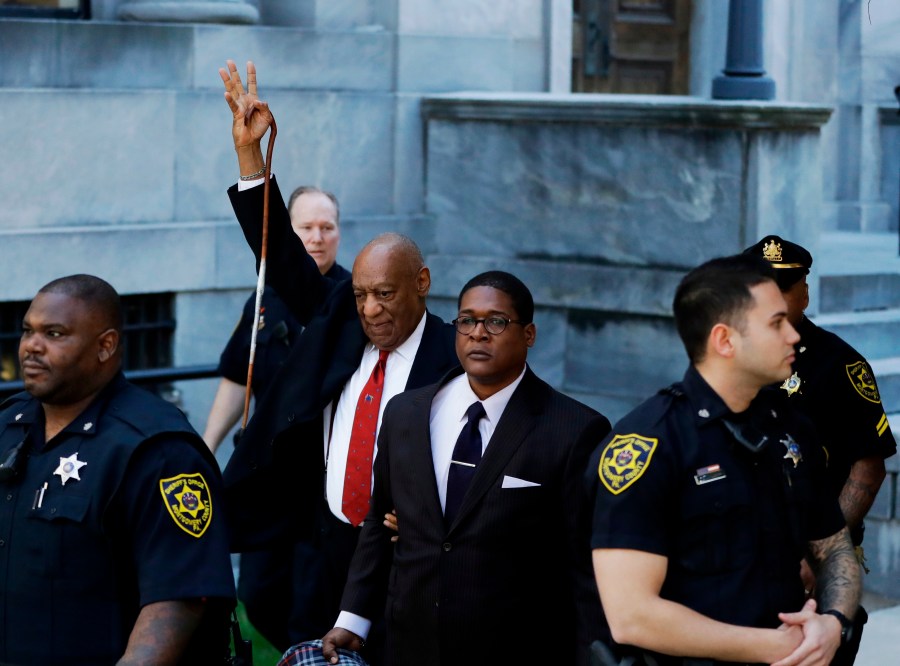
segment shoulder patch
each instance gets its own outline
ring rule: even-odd
[[[854,363],[846,365],[846,370],[849,378],[854,388],[860,396],[873,403],[880,404],[880,397],[875,380],[874,375],[866,362],[861,360]]]
[[[207,483],[200,473],[184,474],[160,480],[160,489],[167,511],[179,528],[194,537],[199,538],[204,534],[210,523],[213,509]]]
[[[646,437],[633,433],[624,435],[616,435],[605,448],[601,456],[598,471],[601,482],[612,494],[617,495],[635,483],[645,471],[650,462],[659,439]]]

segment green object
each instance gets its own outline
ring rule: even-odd
[[[264,638],[258,633],[248,619],[243,604],[239,602],[237,608],[237,614],[241,630],[244,637],[252,640],[254,666],[271,666],[277,663],[281,659],[282,653],[273,646]]]

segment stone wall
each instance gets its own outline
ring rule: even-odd
[[[468,276],[495,266],[515,272],[534,289],[538,311],[539,340],[533,365],[561,388],[616,418],[666,383],[680,378],[687,360],[671,324],[670,308],[675,286],[685,270],[713,256],[739,251],[764,234],[777,231],[815,249],[821,182],[808,174],[817,173],[819,132],[830,111],[818,106],[763,103],[717,103],[691,98],[603,95],[446,95],[426,97],[423,104],[427,135],[426,212],[434,218],[436,255],[430,258],[434,277],[433,294],[451,301]]]

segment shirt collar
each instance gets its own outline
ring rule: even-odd
[[[413,362],[422,339],[427,315],[427,310],[420,320],[417,326],[409,337],[399,346],[390,353],[397,354],[409,363]],[[365,351],[366,354],[375,353],[379,350],[370,342],[366,344]]]
[[[487,420],[496,426],[513,394],[523,379],[527,365],[515,380],[509,385],[484,400],[480,400],[474,392],[469,384],[468,377],[465,373],[456,378],[458,395],[459,400],[457,404],[459,408],[458,417],[459,422],[463,423],[466,419],[466,410],[476,401],[480,401],[485,411]]]
[[[692,408],[692,412],[697,423],[707,423],[731,415],[731,411],[720,397],[692,365],[688,369],[684,375],[683,382],[687,396]]]

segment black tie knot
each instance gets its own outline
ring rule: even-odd
[[[480,419],[485,417],[486,415],[483,405],[480,401],[476,401],[465,411],[468,419],[468,423],[477,424]]]

